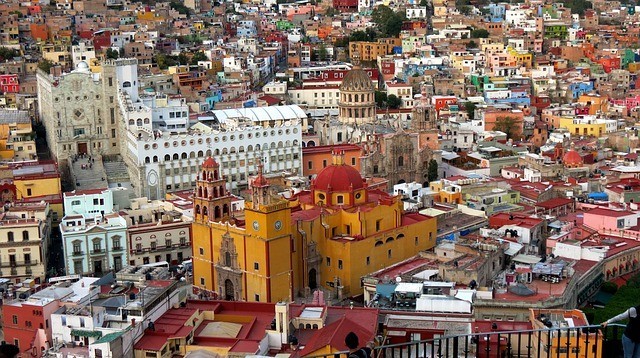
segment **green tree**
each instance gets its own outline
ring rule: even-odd
[[[184,52],[181,52],[178,56],[177,60],[179,65],[185,65],[189,64],[189,60],[187,56]]]
[[[472,120],[475,118],[475,114],[476,104],[472,102],[465,102],[465,111],[467,112],[468,118]]]
[[[10,48],[4,47],[0,47],[0,61],[4,62],[6,60],[12,59],[12,58],[20,56],[20,52],[18,50]]]
[[[472,7],[468,5],[463,5],[458,9],[461,14],[465,16],[469,16],[472,12]]]
[[[349,41],[369,41],[371,40],[366,32],[361,30],[357,30],[352,32],[349,37]]]
[[[193,65],[198,65],[196,64],[200,61],[207,61],[208,59],[206,55],[203,51],[199,51],[194,54],[193,55],[190,62]]]
[[[111,48],[108,48],[105,53],[106,58],[109,59],[118,59],[120,56],[120,52]]]
[[[438,164],[436,160],[432,159],[429,161],[427,175],[429,183],[430,182],[438,179]]]
[[[501,117],[497,117],[494,128],[495,131],[500,131],[506,134],[507,139],[512,139],[518,132],[516,125],[517,119],[513,117],[509,116],[505,116]]]
[[[471,38],[485,38],[489,37],[489,33],[486,29],[480,28],[479,29],[475,29],[471,31]]]
[[[421,0],[420,2],[420,6],[423,7],[424,7],[428,6],[428,0]]]
[[[387,6],[383,5],[380,5],[373,10],[372,15],[372,21],[376,24],[378,32],[384,37],[397,37],[401,31],[403,22],[405,19],[405,14],[402,12],[395,12]]]
[[[472,40],[470,41],[466,44],[466,48],[469,49],[474,49],[478,48],[478,46],[476,42]]]
[[[329,7],[325,12],[325,16],[330,17],[332,17],[339,14],[340,12],[336,9],[332,7]]]
[[[386,108],[387,94],[386,92],[379,91],[375,91],[375,98],[376,104],[378,108]]]
[[[400,98],[393,94],[389,95],[388,94],[386,101],[388,108],[392,109],[396,109],[399,108],[402,103],[402,101]]]
[[[38,64],[38,68],[45,72],[46,73],[50,73],[51,68],[55,65],[54,64],[51,60],[46,59],[42,59]]]
[[[321,44],[318,49],[318,53],[317,55],[320,61],[325,61],[328,59],[329,55],[329,53],[325,45],[323,44]]]
[[[186,15],[189,19],[191,10],[186,6],[184,4],[177,1],[171,1],[170,4],[170,8],[177,11],[181,14]]]

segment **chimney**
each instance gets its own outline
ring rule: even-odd
[[[275,307],[276,315],[276,331],[280,333],[281,340],[281,344],[288,344],[289,331],[288,333],[290,316],[289,307],[289,302],[278,302]]]
[[[134,317],[133,319],[132,317],[131,322],[132,327],[135,327],[136,323],[136,321]]]

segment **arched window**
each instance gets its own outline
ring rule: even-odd
[[[250,145],[247,147],[247,151],[249,152],[252,152],[253,151],[253,147],[254,146]]]
[[[134,125],[135,123],[136,122],[132,119],[129,120],[129,125]]]
[[[164,161],[170,161],[171,159],[170,155],[166,154],[164,157]]]
[[[194,158],[196,157],[196,153],[193,151],[189,153],[189,158]]]
[[[204,156],[204,154],[202,150],[200,150],[199,152],[198,150],[197,157],[198,157],[200,158]]]
[[[153,158],[153,162],[156,163],[158,162],[158,156],[154,156]]]
[[[142,126],[142,119],[137,119],[136,123],[137,123],[138,126]]]
[[[225,252],[225,266],[230,267],[232,267],[232,260],[230,252],[226,251],[228,252]]]
[[[200,206],[198,205],[196,205],[195,210],[195,214],[199,215],[200,213]]]
[[[23,230],[25,231],[22,231],[22,237],[23,241],[28,241],[29,239],[29,232],[27,230]]]
[[[181,158],[182,159],[187,159],[188,156],[187,153],[182,153]]]
[[[205,216],[208,216],[208,210],[206,206],[203,206],[202,210],[202,214]]]
[[[14,240],[14,233],[11,231],[10,230],[7,234],[7,239],[9,242],[13,242]]]
[[[146,156],[148,157],[145,157],[145,163],[150,163],[150,157]]]
[[[144,118],[144,124],[149,124],[149,118]]]
[[[179,159],[179,155],[177,153],[173,155],[173,160],[178,160]]]
[[[398,166],[401,167],[404,165],[404,158],[403,156],[399,156],[398,159]]]

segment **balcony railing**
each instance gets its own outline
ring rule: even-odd
[[[80,251],[73,251],[72,254],[72,256],[80,256],[84,255],[84,252]]]
[[[599,326],[559,327],[517,331],[491,331],[493,332],[439,337],[439,338],[378,346],[373,349],[372,357],[379,358],[417,358],[421,357],[430,358],[454,358],[467,357],[490,358],[516,357],[557,358],[621,358],[623,352],[620,338],[625,326],[613,324],[604,329]],[[334,354],[311,356],[320,357],[344,358],[348,356],[348,352],[339,352]],[[382,337],[384,341],[394,337]],[[365,342],[360,342],[363,347]]]
[[[123,250],[123,247],[119,246],[117,247],[112,247],[111,250],[114,251],[119,251]]]
[[[14,261],[2,262],[0,263],[0,267],[15,267],[30,266],[34,266],[38,264],[38,260],[29,260],[25,261]]]
[[[90,254],[93,255],[100,255],[105,253],[105,251],[101,249],[94,249],[90,251]]]

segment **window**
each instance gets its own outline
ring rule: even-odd
[[[14,233],[10,231],[7,234],[7,238],[8,242],[13,242],[14,240]]]
[[[256,302],[260,302],[260,298],[259,294],[255,294],[255,298],[254,296]]]
[[[205,279],[206,278],[202,277],[200,279],[200,285],[203,286],[205,285]]]
[[[380,231],[381,226],[381,222],[382,220],[380,219],[378,220],[376,220],[376,231]]]
[[[366,265],[370,265],[370,258],[368,255],[366,258]]]
[[[323,167],[324,169],[327,165],[327,160],[323,160]]]
[[[12,318],[12,323],[14,324],[18,324],[18,317],[17,315],[13,315]]]
[[[119,249],[120,247],[120,242],[119,238],[114,238],[113,237],[112,242],[113,249]]]
[[[310,161],[308,163],[308,169],[312,169],[313,167],[313,163],[314,162]]]
[[[172,245],[172,240],[170,239],[166,239],[165,242],[165,246],[166,248],[170,248]]]
[[[27,188],[27,196],[31,196],[32,194],[32,190],[31,188]]]
[[[85,327],[85,322],[84,318],[80,317],[79,320],[80,318],[80,327]]]
[[[93,243],[93,248],[94,252],[100,252],[101,250],[101,242],[99,240],[95,240]]]
[[[339,270],[343,269],[343,262],[342,260],[338,260],[338,269],[341,269]]]
[[[259,264],[260,263],[256,262],[254,264],[254,270],[259,270]]]
[[[155,241],[150,243],[151,250],[156,250],[156,246],[157,244]]]
[[[351,163],[354,167],[356,164],[356,159],[354,156],[351,161]]]
[[[142,244],[138,243],[137,245],[136,243],[136,251],[141,252],[142,250]]]
[[[204,255],[204,250],[201,246],[201,248],[199,248],[199,251],[200,255]]]
[[[388,258],[392,258],[392,251],[390,248],[388,251]]]
[[[337,203],[340,204],[344,204],[344,197],[342,195],[338,195],[337,198]]]
[[[326,260],[327,266],[331,266],[331,261],[330,257],[327,257],[327,262]]]

